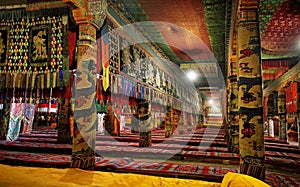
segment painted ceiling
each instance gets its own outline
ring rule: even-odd
[[[170,60],[178,64],[185,64],[192,61],[203,62],[211,62],[216,60],[220,63],[225,63],[226,45],[226,38],[228,41],[228,36],[230,27],[231,5],[232,0],[158,0],[122,0],[126,10],[132,16],[135,21],[151,21],[167,23],[169,24],[161,25],[145,29],[151,36],[163,38],[165,42],[164,44],[158,44]],[[279,64],[278,60],[284,59],[288,61],[290,66],[294,65],[298,60],[300,52],[300,4],[298,0],[261,0],[259,6],[259,16],[262,51],[262,59],[269,61],[264,67],[264,73],[273,75],[267,77],[276,77],[275,74],[282,73],[275,64]]]
[[[148,28],[146,31],[153,37],[161,37],[165,40],[165,44],[158,44],[169,58],[174,62],[205,61],[211,62],[216,60],[224,60],[224,45],[225,29],[225,0],[168,0],[127,0],[122,2],[124,6],[129,13],[133,17],[135,21],[148,21],[159,22],[156,27]],[[211,52],[215,50],[215,54]]]

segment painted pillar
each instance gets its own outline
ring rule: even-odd
[[[178,133],[180,134],[184,134],[185,130],[184,119],[183,115],[183,111],[181,111],[179,115],[178,122]]]
[[[166,112],[164,122],[165,120],[165,137],[167,138],[173,135],[174,126],[173,119],[173,111],[172,107],[168,107]],[[187,121],[190,123],[192,123],[192,121]],[[190,113],[189,115],[191,115]]]
[[[231,117],[230,114],[230,106],[231,100],[230,102],[231,88],[231,84],[229,83],[227,83],[226,92],[226,97],[227,101],[226,99],[227,104],[225,113],[226,117],[224,126],[225,132],[225,137],[227,144],[228,150],[230,146],[230,132],[229,128],[230,118]]]
[[[300,149],[300,111],[299,113],[300,109],[300,82],[299,84],[300,73],[298,73],[297,87],[297,91],[296,106],[297,110],[296,114],[298,133],[298,145]]]
[[[151,134],[152,127],[151,120],[152,120],[151,115],[151,104],[149,100],[140,100],[138,104],[138,111],[139,129],[139,147],[149,147],[152,145]]]
[[[249,9],[246,1],[239,4],[240,7],[239,18],[237,25],[237,44],[238,80],[238,87],[239,119],[239,137],[240,159],[240,173],[252,176],[261,180],[265,180],[265,173],[264,158],[265,154],[264,147],[263,113],[262,81],[261,56],[261,50],[259,30],[258,13],[257,14],[258,1],[256,7],[252,3]]]
[[[58,128],[57,135],[57,143],[66,144],[70,144],[71,142],[70,123],[69,119],[71,114],[69,99],[68,98],[66,99],[61,99],[59,105],[58,119],[57,130]]]
[[[278,93],[278,101],[277,99],[278,105],[278,113],[280,121],[278,122],[280,123],[279,130],[279,139],[282,140],[287,140],[286,123],[286,113],[285,106],[286,108],[285,101],[286,103],[285,96],[285,92],[284,90],[280,90]]]
[[[99,1],[78,1],[78,3],[74,4],[75,7],[72,11],[74,19],[79,26],[78,56],[77,64],[76,77],[74,81],[72,96],[75,102],[74,113],[75,124],[74,127],[74,132],[72,142],[72,152],[71,167],[86,169],[92,169],[95,164],[95,148],[97,116],[96,109],[96,65],[97,59],[96,30],[100,28],[102,25],[106,16],[106,11],[107,5],[105,0]],[[64,0],[65,3],[73,3],[73,1],[68,0]]]
[[[230,152],[239,153],[239,116],[238,97],[238,86],[237,77],[236,75],[232,75],[231,77],[230,75],[231,92],[229,97],[230,99],[230,109],[229,114],[230,118],[229,127],[229,135],[230,139],[229,150]]]
[[[273,115],[273,104],[274,102],[273,97],[274,93],[272,91],[272,94],[271,92],[269,96],[268,94],[267,107],[267,112],[268,128],[268,136],[273,137],[274,137],[274,130]]]
[[[298,134],[298,145],[300,149],[300,114],[298,111],[296,115],[297,116],[296,121],[297,119],[296,124],[297,122]]]
[[[74,82],[76,84],[74,88],[73,95],[75,102],[74,116],[75,122],[75,126],[73,139],[72,144],[72,156],[71,167],[76,167],[80,168],[85,169],[93,168],[95,164],[95,149],[96,127],[96,117],[97,117],[95,101],[95,86],[96,76],[92,73],[95,67],[96,59],[96,52],[97,46],[93,44],[96,40],[96,28],[90,24],[79,24],[79,34],[80,32],[78,47],[78,56],[77,69],[76,73],[77,77]],[[89,39],[86,37],[89,36]]]

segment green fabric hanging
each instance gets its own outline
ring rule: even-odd
[[[69,79],[70,75],[69,70],[69,55],[67,56],[63,56],[63,66],[62,64],[63,72],[63,85],[65,86],[69,84]]]

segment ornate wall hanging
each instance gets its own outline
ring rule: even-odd
[[[50,38],[49,31],[50,29],[48,25],[44,25],[40,26],[32,27],[30,37],[31,41],[30,42],[29,53],[31,56],[31,58],[29,58],[29,61],[32,66],[45,66],[49,60],[49,54]],[[53,39],[54,41],[56,40],[54,39]]]
[[[1,25],[0,30],[0,66],[2,66],[7,63],[7,55],[8,43],[8,39],[9,35],[8,37],[9,32],[8,27],[2,27],[2,23]]]

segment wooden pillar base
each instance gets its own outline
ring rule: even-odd
[[[250,159],[242,159],[241,157],[240,164],[240,172],[241,174],[245,174],[261,180],[264,181],[265,179],[265,167],[262,161],[263,160],[248,158]]]
[[[165,138],[171,137],[173,134],[173,126],[169,124],[166,124],[165,127]]]
[[[77,153],[72,155],[71,166],[69,167],[73,168],[90,169],[94,169],[95,163],[95,153],[92,149],[88,148],[90,150],[88,150],[81,155]]]
[[[151,132],[151,131],[149,132],[140,132],[139,135],[139,147],[150,147],[152,145]]]
[[[234,153],[239,153],[239,135],[237,134],[238,135],[234,135],[232,136],[232,140],[231,151]]]
[[[64,129],[58,129],[58,133],[56,134],[58,134],[57,141],[58,144],[71,144],[72,142],[72,137],[70,135],[70,130],[66,128]]]

